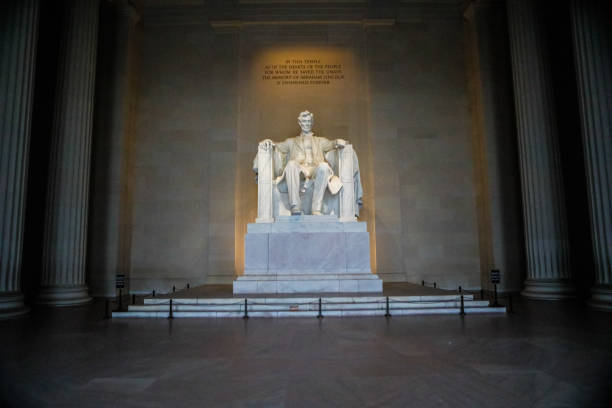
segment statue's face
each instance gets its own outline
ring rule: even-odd
[[[308,116],[299,117],[298,122],[303,132],[307,133],[311,131],[313,122],[312,117],[308,115]]]

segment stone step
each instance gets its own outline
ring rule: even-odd
[[[252,302],[248,304],[248,311],[265,311],[318,310],[318,301],[305,303],[303,302],[279,303],[260,303]],[[240,302],[232,304],[183,304],[179,302],[173,302],[173,311],[244,311],[244,303]],[[392,310],[423,308],[456,308],[460,307],[460,302],[454,301],[420,302],[408,302],[396,303],[390,302],[389,307]],[[378,309],[382,310],[386,309],[386,302],[380,302],[331,303],[323,302],[321,306],[323,310]],[[169,304],[154,304],[152,305],[128,305],[128,311],[168,311]],[[483,307],[488,307],[488,301],[464,301],[464,308]]]
[[[386,296],[329,296],[325,297],[313,296],[252,297],[248,296],[246,298],[248,303],[284,304],[295,303],[304,303],[317,302],[320,297],[324,303],[357,303],[386,302]],[[430,295],[408,296],[389,296],[390,303],[399,302],[423,302],[446,301],[460,301],[460,295],[455,294],[449,295]],[[228,297],[226,298],[173,298],[173,301],[183,304],[243,304],[245,298],[236,298]],[[164,297],[158,297],[156,298],[144,298],[144,305],[161,304],[167,304],[170,298]],[[470,294],[464,294],[464,301],[469,301],[474,300],[474,296]]]
[[[240,318],[244,316],[242,312],[220,311],[177,311],[172,313],[174,318]],[[318,311],[303,310],[291,311],[281,310],[283,311],[249,311],[249,317],[277,318],[294,317],[317,317]],[[395,316],[408,315],[459,314],[460,308],[437,308],[424,308],[392,310],[391,315]],[[323,312],[323,317],[375,316],[384,316],[387,311],[378,309],[354,309],[350,310],[328,310]],[[113,318],[168,318],[168,311],[129,311],[127,312],[113,312]],[[465,308],[465,314],[498,313],[506,313],[505,307],[470,307],[472,308]]]

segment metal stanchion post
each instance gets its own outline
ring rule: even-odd
[[[118,307],[118,311],[121,311],[122,309],[122,289],[119,289],[119,298]]]
[[[389,298],[387,295],[386,300],[386,310],[385,317],[390,317],[391,315],[389,309]]]
[[[437,286],[436,282],[434,282],[433,285],[434,288],[438,287]]]
[[[187,284],[187,290],[191,289],[190,288],[190,284],[188,282]]]
[[[169,304],[169,312],[168,319],[173,319],[173,303],[172,299],[170,299]]]
[[[318,307],[318,313],[317,318],[319,319],[323,318],[322,311],[322,300],[323,299],[319,298]]]
[[[172,290],[173,292],[174,293],[176,289],[174,285],[173,286]]]
[[[492,305],[496,307],[500,306],[498,302],[497,287],[496,283],[495,285],[494,283],[494,305]]]
[[[462,287],[460,285],[458,288],[458,291],[461,295],[462,291]]]
[[[464,296],[465,295],[461,294],[460,301],[460,313],[458,313],[462,316],[465,315],[464,302]]]
[[[136,295],[134,294],[132,294],[132,305],[135,305],[136,297]]]
[[[156,293],[154,289],[152,292],[152,297],[156,297],[155,296]]]
[[[248,307],[247,298],[245,298],[244,303],[244,314],[243,319],[247,319],[249,318],[248,313]]]
[[[512,295],[509,292],[508,295],[508,300],[507,309],[507,313],[513,313]]]
[[[111,316],[113,315],[109,314],[109,303],[110,303],[108,298],[106,299],[105,300],[105,319],[109,319],[113,317]]]
[[[425,282],[426,281],[422,280],[422,286],[425,286]]]

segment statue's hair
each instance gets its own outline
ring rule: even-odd
[[[314,114],[310,112],[307,109],[299,114],[297,119],[299,120],[305,117],[310,116],[311,119],[314,123]]]

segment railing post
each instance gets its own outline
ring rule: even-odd
[[[386,299],[386,310],[385,317],[389,317],[391,316],[389,308],[389,296],[387,296]]]
[[[109,314],[109,303],[110,303],[108,298],[106,298],[105,301],[105,319],[111,319],[113,315]]]
[[[458,288],[458,291],[461,295],[462,291],[462,287],[460,285]]]
[[[155,297],[156,293],[154,289],[152,292],[152,297]]]
[[[244,312],[243,319],[247,319],[249,318],[248,313],[248,305],[247,298],[245,298],[244,301]]]
[[[118,307],[118,311],[121,311],[122,309],[122,289],[119,289],[119,298]]]
[[[132,305],[135,305],[136,299],[136,295],[134,294],[132,294]]]
[[[509,292],[508,295],[508,300],[507,309],[507,313],[513,313],[512,295]]]
[[[422,280],[422,286],[425,286],[425,282],[426,281]]]
[[[176,290],[175,284],[174,286],[173,284],[172,292],[174,293]]]
[[[173,301],[174,300],[170,299],[169,306],[169,312],[168,319],[173,319]]]
[[[433,285],[434,288],[438,287],[437,286],[436,282],[434,282]]]
[[[460,299],[460,313],[458,313],[462,316],[465,315],[464,302],[464,296],[465,295],[461,294]]]
[[[323,299],[319,298],[318,305],[318,313],[317,318],[319,319],[323,318],[322,311],[322,300]]]
[[[484,291],[481,287],[480,292],[481,300],[484,300]]]

